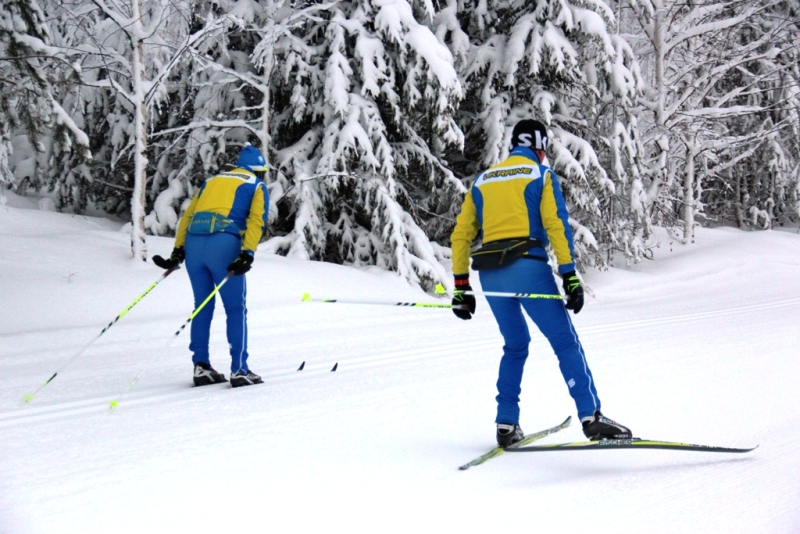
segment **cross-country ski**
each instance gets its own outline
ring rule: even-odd
[[[656,449],[681,451],[731,453],[747,453],[755,450],[758,446],[747,448],[739,448],[691,444],[677,442],[648,440],[635,438],[633,439],[606,439],[597,441],[577,442],[530,446],[508,447],[505,451],[516,452],[542,452],[622,449]]]
[[[494,458],[506,451],[512,450],[519,447],[522,447],[568,427],[571,421],[571,416],[559,425],[545,430],[525,435],[523,439],[516,443],[505,448],[501,446],[496,447],[475,459],[459,467],[459,470],[466,470],[472,467],[483,464],[490,459]]]

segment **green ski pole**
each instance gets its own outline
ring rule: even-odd
[[[181,268],[177,266],[169,269],[157,280],[153,283],[141,294],[121,312],[95,337],[84,346],[49,378],[32,393],[23,395],[25,402],[28,403],[45,387],[56,378],[57,375],[68,367],[107,331],[123,317],[137,304],[146,296],[162,281],[174,271]]]
[[[174,339],[176,339],[185,328],[193,319],[205,306],[208,302],[212,300],[219,291],[231,277],[234,273],[230,272],[223,280],[193,312],[189,317],[156,355],[136,376],[129,384],[125,390],[115,399],[110,402],[110,408],[117,408],[119,401],[138,381],[149,368],[167,349]]]
[[[440,303],[416,302],[375,301],[369,300],[334,299],[326,299],[312,298],[309,293],[305,293],[302,298],[302,302],[311,302],[334,303],[369,305],[381,305],[407,307],[424,308],[465,309],[465,306]]]

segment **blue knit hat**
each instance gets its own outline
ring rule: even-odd
[[[236,164],[237,167],[246,169],[255,172],[261,172],[269,170],[264,157],[258,149],[251,145],[248,145],[243,148],[238,157]]]

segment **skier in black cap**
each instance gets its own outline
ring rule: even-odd
[[[567,300],[486,297],[505,341],[497,385],[497,441],[502,446],[509,446],[525,437],[519,425],[519,399],[523,369],[528,356],[530,336],[523,314],[523,309],[547,338],[558,358],[561,371],[578,411],[585,435],[594,440],[610,438],[621,439],[632,437],[629,429],[603,416],[593,377],[567,310],[577,313],[582,309],[584,301],[583,289],[575,271],[573,237],[566,205],[556,175],[544,162],[548,145],[547,128],[536,120],[522,120],[513,129],[510,156],[479,175],[468,191],[451,238],[453,268],[456,290],[453,304],[467,305],[468,309],[453,309],[460,319],[470,319],[475,310],[475,297],[461,292],[469,291],[470,245],[481,231],[484,246],[473,254],[473,269],[479,271],[483,291],[540,294],[559,294],[544,248],[550,245],[554,251]]]

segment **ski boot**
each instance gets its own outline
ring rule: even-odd
[[[207,363],[196,363],[194,369],[194,373],[193,378],[194,386],[201,386],[227,382],[227,381],[223,374],[219,373],[211,367],[211,365]]]
[[[518,424],[512,424],[498,423],[496,437],[499,446],[504,448],[520,441],[524,438],[524,433]]]
[[[245,371],[244,370],[240,370],[235,373],[231,375],[230,381],[233,388],[238,387],[264,383],[261,378],[261,377],[249,370]]]
[[[632,435],[631,430],[624,426],[606,417],[598,410],[591,416],[581,419],[584,434],[590,441],[597,441],[605,439],[631,439]]]

